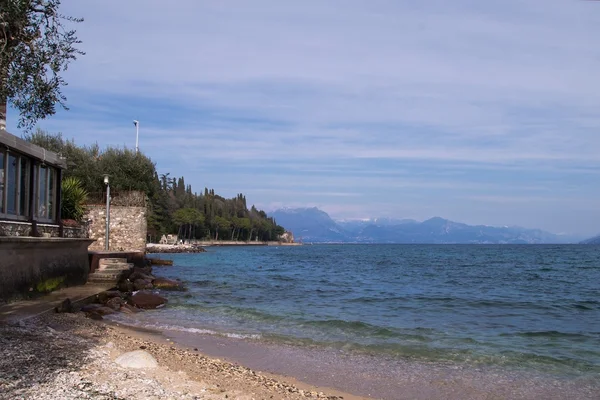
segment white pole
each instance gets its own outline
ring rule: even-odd
[[[134,123],[136,127],[136,154],[138,153],[139,149],[139,121],[135,120]]]
[[[107,190],[106,195],[106,222],[105,243],[105,250],[107,251],[111,248],[109,247],[110,233],[110,186],[108,180],[108,176],[105,176],[105,182]]]

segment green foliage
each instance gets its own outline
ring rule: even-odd
[[[63,219],[72,219],[81,223],[85,212],[85,205],[87,200],[88,194],[84,188],[80,179],[76,177],[67,177],[62,180],[61,188],[62,192],[61,214]]]
[[[84,53],[75,47],[81,43],[76,36],[75,30],[70,30],[66,25],[84,20],[65,16],[59,13],[60,0],[0,0],[0,67],[0,101],[8,100],[20,113],[19,128],[31,129],[37,121],[55,113],[57,103],[66,109],[66,98],[62,93],[62,87],[67,84],[60,74],[67,70],[68,64]]]
[[[59,277],[51,278],[47,279],[36,284],[36,291],[40,293],[46,293],[51,292],[57,289],[62,285],[65,280],[65,279],[64,275],[63,277]]]
[[[144,192],[148,199],[148,212],[147,223],[149,235],[155,240],[163,234],[176,234],[183,239],[214,239],[250,241],[255,240],[261,241],[276,240],[284,232],[284,228],[279,225],[263,211],[258,210],[253,206],[248,210],[245,196],[241,193],[230,199],[216,195],[214,189],[205,188],[201,194],[193,193],[191,186],[186,184],[183,177],[177,178],[171,177],[169,173],[159,175],[155,168],[155,164],[146,156],[128,149],[112,148],[101,150],[98,145],[79,147],[71,140],[64,140],[61,134],[53,135],[39,130],[25,137],[26,140],[67,157],[68,168],[65,172],[65,177],[77,178],[88,193],[100,192],[104,191],[103,174],[110,174],[111,190],[120,191],[136,190]]]
[[[98,145],[80,147],[75,144],[73,140],[65,140],[61,134],[52,135],[39,129],[37,131],[24,137],[27,141],[62,155],[67,159],[67,169],[64,177],[75,177],[80,180],[85,190],[91,193],[102,192],[105,188],[102,177],[106,174],[110,175],[111,189],[118,191],[132,190],[145,192],[148,196],[152,196],[158,188],[156,180],[156,172],[154,163],[146,156],[133,150],[110,147],[101,151]]]

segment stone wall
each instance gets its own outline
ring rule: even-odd
[[[33,236],[32,227],[32,223],[28,222],[6,221],[0,221],[0,236],[5,236],[24,237]],[[38,237],[60,237],[60,228],[58,225],[48,224],[37,224]],[[84,227],[63,227],[63,233],[62,237],[69,238],[87,238],[87,229]]]
[[[122,251],[145,250],[147,233],[147,224],[146,217],[147,211],[146,207],[128,206],[119,206],[111,205],[110,210],[110,228],[109,249],[112,251]],[[106,207],[102,205],[88,205],[86,215],[84,219],[88,220],[88,237],[97,240],[90,246],[90,250],[105,250],[106,220]]]
[[[84,284],[87,280],[89,271],[88,246],[92,241],[88,239],[15,237],[0,237],[0,301],[6,301],[30,296],[39,293],[54,290],[62,286]]]

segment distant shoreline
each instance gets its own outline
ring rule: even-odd
[[[205,252],[204,247],[246,246],[301,246],[303,243],[291,243],[274,241],[262,242],[226,241],[197,241],[190,244],[166,244],[150,243],[146,244],[146,253],[196,253]]]

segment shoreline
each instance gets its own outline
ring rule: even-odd
[[[376,399],[465,400],[492,399],[497,400],[534,399],[560,400],[567,398],[582,400],[593,400],[600,389],[600,377],[567,378],[518,369],[450,362],[429,362],[408,358],[399,360],[392,357],[385,360],[378,355],[354,353],[338,349],[313,348],[286,344],[265,342],[260,339],[238,338],[219,335],[162,330],[158,331],[161,336],[186,349],[196,348],[206,355],[248,367],[264,374],[276,373],[300,385],[311,385],[329,393],[341,393],[344,398]],[[124,321],[114,322],[124,324],[134,329],[149,329],[128,325]]]
[[[595,399],[600,387],[597,380],[581,379],[563,380],[512,371],[497,370],[463,364],[424,363],[409,358],[391,367],[376,357],[360,357],[344,351],[333,352],[227,337],[177,332],[129,325],[124,321],[97,321],[85,318],[84,313],[62,314],[48,313],[17,324],[0,324],[0,399],[22,398],[47,400],[62,399],[157,399],[168,398],[197,399],[331,399],[364,400],[373,398],[390,399],[450,399],[454,400],[503,399]],[[124,369],[114,363],[115,358],[126,352],[140,349],[148,352],[158,360],[159,368],[155,370],[140,370]]]
[[[15,325],[0,325],[0,399],[24,398],[29,399],[110,399],[115,398],[138,399],[158,399],[175,397],[185,399],[300,399],[365,400],[365,398],[334,390],[309,385],[290,377],[256,371],[233,362],[207,356],[202,353],[176,343],[158,331],[124,326],[118,322],[96,321],[85,318],[83,313],[70,314],[46,314]],[[126,369],[113,362],[119,354],[140,349],[149,352],[158,362],[159,367],[155,369]]]

